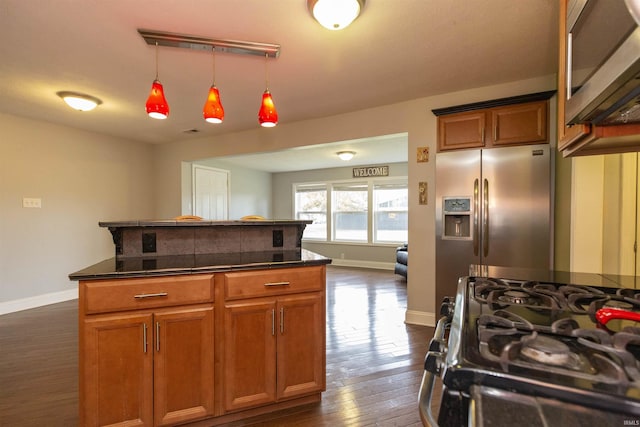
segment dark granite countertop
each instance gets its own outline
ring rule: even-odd
[[[99,227],[121,228],[136,227],[201,227],[224,226],[269,225],[297,225],[295,224],[306,225],[311,224],[313,220],[289,220],[267,219],[241,220],[181,220],[170,219],[166,220],[135,220],[113,221],[99,221]]]
[[[553,283],[608,287],[617,288],[635,288],[640,287],[640,277],[608,274],[601,274],[538,269],[471,265],[469,271],[469,276],[484,277],[489,277],[519,280],[544,281]]]
[[[312,265],[322,265],[331,263],[331,259],[307,250],[300,250],[272,252],[274,251],[233,253],[200,254],[154,257],[111,258],[68,275],[71,280],[86,280],[105,279],[193,274],[271,268],[297,267]]]

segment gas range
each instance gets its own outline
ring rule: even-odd
[[[448,298],[443,301],[440,320],[425,360],[425,372],[420,394],[420,409],[424,424],[445,426],[578,425],[618,426],[640,424],[640,322],[640,290],[611,286],[589,286],[471,276],[460,278],[455,301]],[[443,389],[437,422],[430,409],[436,375],[441,377]]]

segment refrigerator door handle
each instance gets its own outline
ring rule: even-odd
[[[473,207],[474,211],[473,216],[473,243],[474,257],[479,255],[479,201],[479,180],[476,178],[474,182],[474,186]]]
[[[488,181],[485,177],[483,188],[483,230],[482,234],[483,244],[483,256],[487,258],[489,251],[489,186]]]

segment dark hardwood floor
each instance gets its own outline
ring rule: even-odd
[[[421,426],[416,403],[423,367],[423,360],[434,328],[403,324],[406,307],[406,283],[403,278],[386,271],[329,266],[327,273],[327,388],[321,402],[265,415],[229,425],[236,426]],[[0,427],[68,427],[77,425],[78,379],[77,300],[0,316]]]

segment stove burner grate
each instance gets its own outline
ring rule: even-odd
[[[536,310],[544,309],[549,310],[558,311],[564,304],[563,296],[551,289],[549,285],[541,285],[536,282],[525,282],[521,284],[512,284],[506,281],[499,279],[482,278],[476,280],[474,288],[474,296],[477,302],[488,304],[491,309],[496,310],[512,305],[516,305],[530,308]]]

